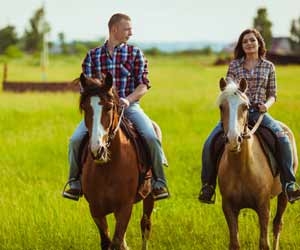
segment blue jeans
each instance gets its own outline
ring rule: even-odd
[[[166,187],[167,184],[163,168],[164,163],[166,163],[166,158],[159,140],[157,137],[150,118],[146,115],[138,103],[132,103],[129,107],[125,109],[124,114],[129,120],[133,123],[140,134],[145,140],[149,149],[149,151],[153,166],[152,167],[154,174],[153,188]],[[70,139],[69,146],[69,163],[70,165],[69,180],[73,179],[77,179],[77,181],[73,181],[69,184],[71,188],[81,189],[79,178],[80,163],[78,161],[78,153],[81,142],[84,136],[87,132],[87,129],[85,125],[83,119],[77,127],[74,133]]]
[[[283,189],[284,191],[288,187],[293,187],[296,181],[293,166],[292,150],[289,138],[283,131],[283,130],[277,121],[272,118],[268,113],[265,113],[264,118],[260,124],[268,128],[277,136],[278,146],[280,157],[280,163],[279,161],[280,169],[280,177]],[[217,134],[223,131],[220,121],[213,130],[207,139],[204,145],[202,153],[202,165],[201,178],[202,184],[208,184],[214,187],[216,186],[217,170],[217,166],[213,161],[211,155],[211,149],[213,140]],[[249,115],[249,123],[253,124],[257,121],[260,114],[259,112],[254,110],[250,110]]]

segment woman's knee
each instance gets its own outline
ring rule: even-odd
[[[157,136],[154,132],[146,132],[142,134],[142,137],[146,140],[149,145],[157,144],[159,140]]]
[[[276,134],[275,132],[277,140],[282,143],[290,143],[290,140],[287,134],[284,130],[278,130],[280,131],[276,131]]]

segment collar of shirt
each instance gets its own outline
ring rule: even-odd
[[[116,49],[120,49],[124,47],[126,44],[127,43],[122,43],[114,47],[114,51]],[[105,48],[106,52],[108,52],[109,51],[108,46],[108,40],[105,41],[107,42],[105,42],[103,47]]]
[[[245,57],[242,57],[238,59],[238,62],[241,67],[243,67],[245,61]],[[261,64],[263,62],[267,60],[265,59],[261,57],[260,57],[258,62],[257,65],[257,66]]]

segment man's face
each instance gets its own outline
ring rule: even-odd
[[[114,28],[113,29],[114,38],[121,43],[126,42],[127,42],[132,34],[132,29],[131,22],[127,20],[123,19],[117,24],[116,24]]]

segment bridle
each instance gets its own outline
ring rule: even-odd
[[[249,112],[249,108],[248,106],[247,121],[245,123],[243,131],[239,137],[239,142],[241,143],[243,139],[247,139],[251,138],[252,134],[253,136],[255,132],[256,132],[260,125],[263,119],[264,115],[264,113],[260,113],[258,120],[255,123],[251,130],[248,130],[248,122]],[[222,122],[221,126],[222,125],[224,133],[224,136],[223,134],[226,144],[228,141],[228,139],[224,130],[224,127]],[[236,93],[240,93],[239,91]]]
[[[107,149],[111,144],[111,143],[115,136],[117,132],[120,127],[122,120],[122,119],[124,115],[124,111],[125,107],[123,106],[121,106],[121,110],[118,121],[117,126],[113,129],[111,125],[111,128],[109,130],[108,138],[105,145],[106,145]]]
[[[250,131],[246,132],[243,133],[242,137],[246,139],[249,139],[256,131],[259,127],[263,119],[264,115],[264,113],[260,113],[260,115],[258,119],[253,127]]]
[[[105,149],[107,150],[111,145],[112,142],[115,137],[117,132],[120,127],[124,115],[124,111],[125,107],[123,106],[121,106],[121,109],[120,114],[118,118],[118,121],[116,127],[113,128],[113,124],[110,126],[108,135],[107,140],[105,143],[105,146],[100,148],[98,151],[96,156],[95,157],[92,153],[92,158],[97,161],[97,160],[101,159],[104,154],[105,153],[106,153]],[[116,105],[115,103],[114,108],[116,108],[117,103]]]

